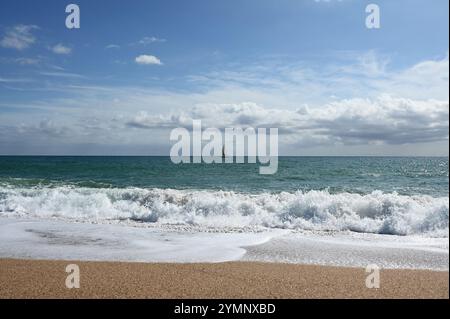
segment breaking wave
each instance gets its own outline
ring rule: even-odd
[[[90,222],[133,221],[163,225],[180,225],[225,228],[277,228],[301,230],[351,231],[384,234],[407,235],[419,235],[429,237],[448,237],[449,213],[449,197],[436,198],[429,196],[406,196],[378,191],[365,195],[346,193],[331,194],[327,191],[320,191],[249,194],[223,191],[203,191],[166,189],[116,188],[88,188],[68,186],[59,187],[40,187],[30,188],[0,187],[0,216],[9,216],[41,218],[59,218]]]

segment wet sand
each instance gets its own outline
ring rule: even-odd
[[[306,265],[245,262],[235,262],[211,264],[186,264],[91,262],[48,261],[0,259],[0,298],[195,298],[380,298],[449,298],[449,273],[419,270],[382,270],[380,276],[380,289],[368,289],[365,284],[367,274],[364,269]],[[65,285],[67,275],[65,271],[66,265],[75,263],[80,267],[80,289],[68,289]]]

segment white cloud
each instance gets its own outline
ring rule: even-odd
[[[418,63],[411,67],[400,72],[390,74],[386,80],[379,80],[373,83],[377,89],[386,93],[399,96],[407,96],[413,98],[433,97],[433,98],[449,100],[449,92],[448,88],[449,84],[449,57],[447,52],[447,55],[440,59],[428,60]]]
[[[264,108],[254,103],[228,104],[204,104],[196,106],[186,112],[180,112],[169,114],[150,114],[146,112],[141,112],[126,124],[131,127],[150,129],[160,129],[180,127],[191,128],[193,119],[201,119],[205,127],[223,128],[228,127],[274,127],[279,129],[280,134],[285,136],[281,138],[281,142],[300,144],[309,146],[387,144],[395,145],[442,141],[448,140],[449,121],[449,101],[425,100],[412,100],[382,96],[376,99],[351,99],[334,102],[315,108],[304,107],[294,110]]]
[[[235,67],[186,78],[190,91],[166,90],[137,86],[102,86],[98,84],[81,82],[70,85],[58,84],[44,89],[60,92],[64,97],[30,102],[22,108],[33,108],[29,121],[33,122],[39,113],[41,118],[49,118],[54,122],[72,128],[73,139],[78,142],[111,143],[118,145],[148,145],[149,149],[156,145],[170,147],[168,132],[173,127],[191,127],[193,119],[201,119],[205,127],[278,127],[280,134],[280,152],[287,155],[448,155],[449,104],[448,99],[448,56],[417,63],[408,68],[392,70],[385,57],[370,52],[366,54],[349,56],[345,63],[318,66],[314,64],[277,62],[272,64],[258,63],[239,68]],[[0,119],[0,126],[24,121],[23,112],[16,116],[12,112]],[[98,123],[86,126],[87,116],[99,118]],[[63,145],[69,145],[70,141],[65,137],[60,139]],[[20,141],[26,138],[18,135],[10,140]],[[75,75],[71,81],[78,81]]]
[[[358,98],[330,103],[324,107],[316,109],[308,113],[307,121],[314,124],[314,129],[319,135],[324,136],[335,143],[347,145],[374,143],[391,144],[395,145],[428,142],[443,141],[448,140],[449,124],[448,120],[449,112],[449,101],[427,100],[414,100],[402,98],[395,98],[388,96],[381,96],[376,99],[358,99]]]
[[[51,46],[51,51],[56,54],[67,55],[71,53],[72,51],[72,49],[68,47],[63,45],[64,44],[58,44],[52,47]]]
[[[24,25],[20,24],[8,29],[7,30],[4,36],[0,41],[0,46],[7,48],[11,48],[19,50],[23,50],[29,47],[35,43],[36,39],[32,32],[32,31],[40,28],[34,25]]]
[[[137,57],[136,56],[135,62],[139,64],[148,65],[162,65],[162,62],[156,57],[152,55],[141,55]]]

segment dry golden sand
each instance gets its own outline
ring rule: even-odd
[[[213,264],[161,264],[137,263],[46,261],[0,259],[0,298],[449,298],[449,273],[413,270],[381,270],[381,289],[368,289],[365,285],[366,274],[364,269],[268,263],[236,262]],[[65,267],[71,263],[79,264],[81,275],[81,289],[66,289],[65,284],[66,274]]]

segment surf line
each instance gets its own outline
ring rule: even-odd
[[[192,133],[186,128],[176,128],[171,131],[170,138],[170,142],[176,142],[172,147],[170,151],[170,155],[172,162],[176,164],[185,163],[224,163],[228,164],[237,163],[245,163],[246,158],[248,163],[260,163],[259,173],[266,175],[276,174],[278,167],[278,128],[257,128],[249,127],[225,128],[223,133],[219,128],[208,128],[203,131],[201,120],[193,120],[192,127]]]

